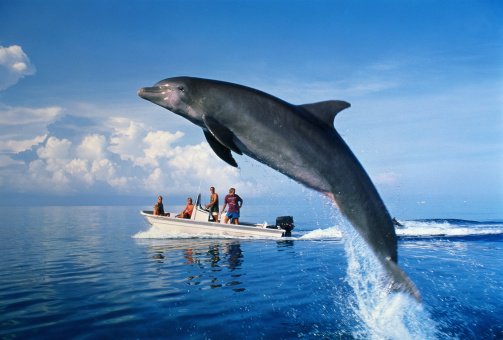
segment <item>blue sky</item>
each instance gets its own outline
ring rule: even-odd
[[[332,99],[347,100],[353,106],[336,117],[335,126],[369,173],[392,214],[406,218],[445,217],[489,219],[503,217],[503,4],[497,1],[34,1],[0,1],[0,203],[17,202],[116,203],[141,202],[160,193],[186,196],[214,184],[222,192],[235,185],[243,197],[310,197],[310,191],[247,157],[236,157],[241,169],[232,169],[211,153],[200,129],[165,110],[139,98],[135,91],[167,77],[186,75],[225,80],[257,88],[295,104]]]

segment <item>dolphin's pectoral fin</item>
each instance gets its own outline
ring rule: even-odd
[[[238,148],[234,142],[234,134],[226,127],[221,124],[216,120],[205,115],[202,118],[206,126],[209,131],[217,141],[228,149],[232,150],[238,154],[242,155],[242,151]]]
[[[336,115],[341,111],[351,106],[350,104],[344,101],[336,100],[329,100],[331,101],[326,101],[308,104],[301,105],[299,106],[310,113],[314,116],[320,121],[333,127],[333,122]]]
[[[236,161],[235,160],[232,156],[230,149],[229,149],[223,145],[207,130],[203,130],[207,141],[217,156],[230,165],[234,167],[238,166]]]

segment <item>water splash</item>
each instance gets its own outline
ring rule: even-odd
[[[389,281],[381,265],[361,238],[351,226],[345,222],[340,224],[344,236],[343,240],[348,259],[347,282],[352,288],[355,294],[349,298],[349,303],[353,312],[357,318],[360,326],[355,329],[353,336],[357,338],[374,339],[436,339],[437,332],[435,324],[422,304],[417,302],[411,297],[403,293],[390,293],[387,287]]]

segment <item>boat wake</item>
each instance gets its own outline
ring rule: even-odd
[[[342,237],[342,233],[340,229],[340,228],[334,226],[326,229],[318,229],[311,231],[308,232],[298,237],[299,240],[322,240],[341,239]]]
[[[396,231],[397,235],[402,238],[433,237],[463,237],[486,236],[492,236],[503,235],[503,223],[499,222],[482,222],[461,220],[449,219],[431,219],[427,220],[411,220],[399,221],[402,226],[397,226]]]
[[[503,236],[503,223],[499,222],[481,222],[461,220],[443,220],[436,219],[432,220],[409,220],[399,221],[401,225],[396,227],[396,233],[399,239],[436,238],[461,238],[465,237],[469,238],[499,236]],[[343,235],[343,228],[339,222],[336,226],[331,227],[324,229],[318,229],[306,232],[298,237],[299,240],[323,240],[340,239]]]

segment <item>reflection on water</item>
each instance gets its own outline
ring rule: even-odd
[[[214,240],[174,239],[172,240],[139,240],[138,243],[147,245],[148,249],[152,254],[152,258],[156,261],[170,265],[174,263],[192,267],[184,270],[190,274],[185,278],[187,284],[193,286],[200,286],[201,289],[210,288],[232,287],[234,291],[239,292],[244,291],[245,287],[239,287],[243,284],[239,279],[242,274],[240,271],[244,258],[240,243],[235,240]]]
[[[224,286],[230,286],[236,292],[244,291],[245,287],[238,287],[243,283],[238,279],[242,274],[238,272],[243,261],[243,257],[240,245],[237,241],[232,243],[214,244],[209,244],[207,249],[202,249],[188,248],[184,250],[184,257],[188,265],[197,266],[200,271],[200,275],[192,275],[187,278],[187,284],[192,285],[200,285],[205,283],[209,277],[209,287],[213,289]],[[227,271],[227,274],[222,274],[223,271]]]
[[[228,287],[236,292],[242,292],[246,290],[241,279],[243,272],[243,265],[245,257],[239,240],[215,239],[136,239],[137,243],[146,247],[153,261],[170,266],[174,265],[189,266],[183,271],[190,274],[185,277],[185,284],[192,286],[198,286],[202,289],[213,289],[217,288]],[[294,240],[282,240],[270,243],[276,244],[277,250],[281,252],[293,248]]]

